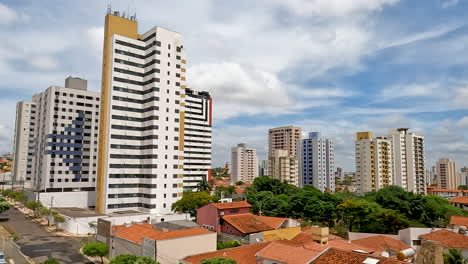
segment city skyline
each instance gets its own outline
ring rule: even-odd
[[[465,66],[468,62],[461,54],[466,54],[467,25],[462,21],[467,2],[429,0],[415,19],[409,14],[416,4],[399,0],[383,1],[367,4],[364,0],[337,8],[332,6],[334,1],[312,1],[299,10],[300,2],[257,2],[255,7],[247,1],[217,5],[204,0],[196,4],[190,2],[164,3],[139,2],[134,5],[128,1],[112,1],[113,9],[136,11],[144,32],[156,24],[183,33],[189,57],[187,86],[197,90],[207,90],[213,96],[213,167],[220,166],[229,160],[230,147],[239,142],[244,142],[257,149],[260,160],[266,159],[267,141],[264,135],[269,128],[288,125],[300,126],[303,131],[318,131],[335,141],[336,166],[343,167],[344,171],[354,171],[354,133],[360,131],[373,131],[377,136],[385,134],[389,128],[408,127],[426,138],[426,167],[434,165],[438,158],[447,157],[454,159],[459,168],[465,166],[464,162],[468,157],[467,129],[468,125],[467,106],[468,92]],[[15,104],[52,85],[60,85],[66,76],[78,76],[89,80],[89,91],[100,91],[103,17],[107,3],[69,3],[45,7],[33,2],[16,1],[1,4],[0,33],[16,37],[7,39],[0,47],[3,82],[0,86],[4,96],[0,105],[0,152],[12,152]],[[172,16],[170,10],[176,10],[176,5],[180,15]],[[190,21],[199,20],[196,30]],[[215,72],[218,78],[211,78],[209,74]]]

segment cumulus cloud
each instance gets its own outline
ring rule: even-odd
[[[59,66],[59,62],[54,58],[51,56],[33,56],[29,58],[29,63],[35,68],[39,70],[51,70],[55,69]]]
[[[5,25],[11,24],[19,19],[19,15],[12,9],[5,5],[1,3],[0,4],[0,24]]]

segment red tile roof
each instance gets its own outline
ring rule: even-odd
[[[248,202],[244,201],[237,201],[237,202],[219,203],[212,203],[213,207],[214,206],[218,209],[229,209],[240,208],[244,208],[251,207],[251,206]]]
[[[463,226],[468,227],[468,217],[462,216],[452,216],[451,219],[450,224],[458,226]]]
[[[444,247],[449,248],[468,248],[468,237],[464,235],[453,232],[448,230],[443,229],[428,234],[422,235],[419,237],[424,239],[433,241],[438,242]]]
[[[227,222],[233,226],[242,233],[247,234],[265,231],[277,229],[285,221],[289,219],[285,218],[261,216],[254,215],[250,213],[244,214],[239,214],[223,216],[222,218]]]
[[[270,244],[272,242],[264,242],[266,243],[261,243],[244,246],[227,249],[223,250],[191,256],[184,259],[185,262],[193,264],[199,264],[203,259],[207,259],[217,257],[221,257],[235,260],[239,264],[255,264],[257,263],[255,254]]]
[[[379,236],[374,236],[361,239],[353,240],[352,243],[364,246],[375,249],[381,251],[394,252],[398,252],[408,248],[410,248],[410,246],[399,240],[385,236],[381,235],[377,235]]]
[[[199,227],[195,228],[185,229],[170,231],[164,231],[158,230],[153,228],[151,224],[143,223],[145,224],[134,224],[128,227],[119,226],[113,230],[117,231],[113,234],[120,238],[125,239],[142,245],[142,238],[149,238],[155,240],[162,240],[178,238],[190,236],[200,235],[207,234],[212,232],[206,229]]]
[[[291,264],[303,264],[307,263],[311,260],[316,256],[321,253],[321,250],[315,249],[310,249],[304,246],[300,245],[286,244],[278,241],[272,243],[257,253],[256,256],[263,259],[268,259],[273,260],[279,262]]]
[[[396,260],[395,259],[379,257],[363,253],[356,252],[352,251],[338,249],[334,248],[331,248],[324,252],[312,261],[311,264],[362,264],[367,258],[378,260],[377,264],[408,264],[407,262]]]
[[[449,200],[450,203],[455,203],[464,204],[468,205],[468,196],[458,196],[460,197],[456,197]]]

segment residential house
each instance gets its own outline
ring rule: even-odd
[[[211,203],[202,207],[197,210],[197,223],[202,226],[208,229],[216,231],[217,233],[221,233],[220,219],[224,216],[235,214],[239,214],[250,213],[251,205],[243,200],[238,202],[218,203]]]
[[[462,227],[460,226],[468,227],[468,217],[462,216],[452,216],[450,222],[450,224],[457,228]]]
[[[468,258],[468,236],[447,230],[440,230],[427,234],[419,236],[424,241],[431,241],[436,243],[443,247],[444,252],[447,252],[449,249],[454,248],[460,250],[464,257],[464,258]]]
[[[396,256],[400,252],[411,247],[403,242],[397,239],[391,238],[387,236],[381,235],[376,235],[378,236],[373,236],[356,240],[352,240],[352,243],[368,247],[374,249],[378,251],[387,252],[391,256]]]
[[[137,224],[128,224],[114,227],[114,232],[110,240],[110,258],[120,255],[127,254],[150,257],[162,264],[172,264],[177,263],[182,259],[190,255],[199,254],[214,251],[216,250],[217,237],[216,233],[200,227],[191,228],[168,231],[161,229],[156,229],[153,225],[146,223],[141,223]]]
[[[468,196],[468,190],[448,189],[439,188],[432,186],[427,186],[426,188],[428,196],[429,195],[434,195],[442,197],[449,199],[461,196]]]
[[[456,207],[460,208],[464,210],[468,210],[468,197],[462,196],[458,197],[456,197],[449,200],[450,203]]]
[[[390,258],[371,256],[368,254],[360,252],[345,250],[334,248],[329,248],[316,257],[311,261],[306,263],[315,264],[371,264],[369,263],[378,264],[407,264],[408,262],[398,260]]]

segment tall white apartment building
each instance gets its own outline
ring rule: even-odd
[[[392,170],[391,166],[392,162],[391,141],[382,137],[372,138],[372,132],[357,132],[355,140],[356,170],[355,178],[356,180],[356,192],[359,194],[372,191],[376,191],[382,188],[393,184]]]
[[[36,103],[29,101],[22,101],[17,103],[16,110],[16,114],[14,138],[13,165],[12,172],[13,180],[27,182],[26,187],[30,187],[31,179],[32,161],[35,133],[34,129],[35,125]]]
[[[437,185],[439,188],[446,189],[457,189],[458,185],[458,177],[455,162],[447,158],[440,158],[436,164],[436,170],[438,177],[437,181]]]
[[[293,185],[298,186],[299,184],[299,177],[298,179],[299,171],[299,166],[297,157],[290,156],[287,150],[279,149],[274,149],[269,157],[269,169],[270,177],[275,178]]]
[[[392,171],[394,179],[394,184],[399,186],[408,191],[421,194],[426,194],[425,164],[424,145],[424,137],[418,136],[414,133],[409,133],[407,128],[399,128],[394,130],[390,130],[389,134],[386,138],[392,142]]]
[[[242,181],[248,183],[253,183],[254,179],[258,177],[258,160],[257,153],[255,148],[247,147],[246,144],[239,144],[231,149],[231,176],[234,181]]]
[[[311,132],[308,139],[302,139],[297,149],[298,150],[299,168],[299,184],[301,187],[310,184],[322,191],[328,190],[335,191],[335,172],[334,149],[334,142],[329,139],[321,137],[319,132]]]
[[[188,88],[185,88],[185,102],[184,147],[184,180],[183,178],[184,189],[191,190],[195,190],[200,181],[209,181],[211,178],[211,145],[212,123],[212,98],[208,92],[198,92]]]
[[[51,86],[41,93],[35,94],[32,99],[32,103],[28,102],[19,102],[17,116],[25,112],[25,104],[30,108],[29,116],[25,115],[17,119],[15,138],[15,147],[17,154],[15,158],[15,163],[20,164],[24,159],[21,152],[25,142],[28,141],[27,161],[25,177],[25,187],[29,187],[39,192],[46,193],[40,197],[45,198],[55,196],[55,206],[94,206],[95,201],[94,196],[97,166],[97,150],[100,97],[99,93],[87,90],[87,81],[82,79],[69,77],[65,81],[65,87]],[[78,197],[78,191],[81,196],[79,202],[71,197]],[[46,201],[40,200],[50,206],[52,201]],[[15,173],[23,174],[19,165],[19,172]],[[25,129],[29,130],[29,134],[24,133]],[[22,120],[28,117],[30,121]],[[69,193],[75,192],[75,196]],[[27,129],[25,124],[30,125]]]
[[[123,17],[117,12],[109,13],[105,19],[103,58],[101,118],[96,210],[100,213],[126,210],[165,214],[171,212],[171,206],[183,195],[185,131],[185,71],[186,73],[184,50],[181,34],[161,27],[155,27],[142,34],[138,34],[138,26],[135,17]]]

